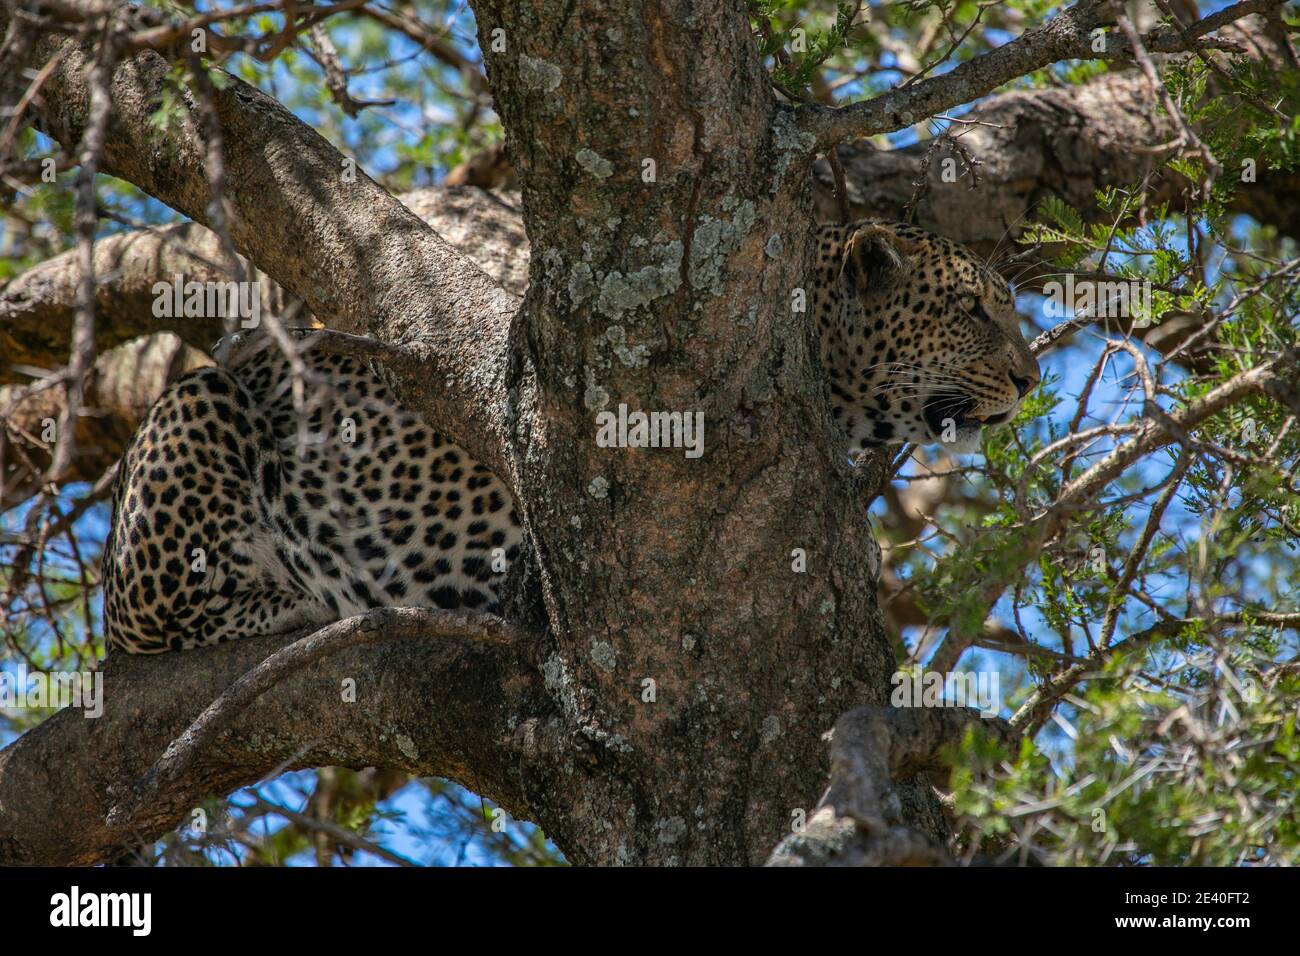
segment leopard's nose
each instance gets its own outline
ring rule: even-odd
[[[1019,398],[1023,398],[1025,394],[1035,386],[1037,380],[1027,377],[1023,377],[1013,372],[1010,375],[1011,382],[1016,389]]]

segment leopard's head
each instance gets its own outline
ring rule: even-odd
[[[906,441],[927,444],[939,442],[956,451],[974,450],[981,427],[1002,425],[1013,418],[1023,397],[1041,380],[1038,366],[1021,334],[1013,294],[1004,279],[961,245],[911,225],[865,220],[855,224],[819,227],[818,277],[821,295],[813,297],[823,362],[830,374],[834,415],[849,436],[854,449]]]

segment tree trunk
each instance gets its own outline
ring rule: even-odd
[[[824,730],[855,701],[882,702],[893,660],[876,605],[866,513],[826,406],[806,314],[792,308],[807,268],[812,217],[804,186],[810,157],[769,94],[741,6],[674,1],[625,8],[589,3],[565,14],[561,4],[479,4],[480,43],[490,52],[493,30],[504,30],[505,51],[488,54],[488,69],[521,183],[532,255],[529,289],[512,338],[513,478],[537,557],[554,648],[545,665],[547,678],[597,764],[587,779],[551,782],[567,811],[544,824],[576,862],[736,864],[763,860],[795,811],[813,806],[825,781]],[[623,404],[629,411],[703,413],[703,456],[677,448],[600,448],[595,415]]]

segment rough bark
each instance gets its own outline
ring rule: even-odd
[[[536,817],[526,783],[535,762],[546,766],[548,774],[565,765],[569,748],[529,646],[488,644],[437,634],[402,638],[400,621],[389,621],[391,640],[342,651],[292,676],[248,706],[180,781],[160,793],[126,829],[108,827],[106,815],[211,700],[238,678],[301,635],[237,642],[186,654],[143,658],[118,656],[104,664],[104,716],[89,720],[77,709],[65,709],[0,752],[0,864],[65,865],[104,862],[176,825],[205,799],[289,769],[314,766],[393,767],[415,774],[450,776],[491,797],[516,817]],[[355,703],[344,702],[344,681],[355,681]]]
[[[758,862],[795,807],[810,805],[823,772],[819,734],[850,701],[879,698],[892,663],[875,604],[867,562],[869,528],[828,418],[804,316],[790,310],[791,293],[805,275],[809,214],[798,198],[808,155],[793,153],[781,133],[784,117],[769,94],[740,7],[667,1],[637,10],[487,3],[475,8],[482,37],[503,28],[510,53],[487,56],[488,71],[520,182],[533,260],[511,384],[518,416],[513,441],[519,494],[539,560],[561,699],[585,735],[603,744],[608,765],[585,799],[586,841],[603,861],[702,863]],[[632,408],[704,412],[705,456],[598,448],[593,413],[623,403]],[[791,551],[806,548],[812,573],[791,572]],[[643,180],[646,158],[655,162],[655,181]],[[642,699],[645,680],[654,681],[655,701]]]
[[[894,782],[925,771],[944,769],[944,749],[957,746],[969,729],[988,734],[1008,744],[1014,739],[1014,731],[1001,720],[982,720],[976,712],[960,709],[903,709],[856,707],[841,717],[832,732],[830,786],[806,822],[778,845],[767,862],[768,866],[941,866],[953,863],[943,846],[908,824]]]

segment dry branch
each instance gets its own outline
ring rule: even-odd
[[[768,861],[768,866],[939,866],[952,864],[943,846],[903,823],[895,782],[942,768],[943,749],[958,745],[969,728],[982,728],[1010,744],[1017,736],[1002,720],[981,720],[976,712],[960,708],[927,708],[893,709],[861,707],[849,711],[836,723],[831,742],[831,775],[829,788],[803,826],[779,844]]]

